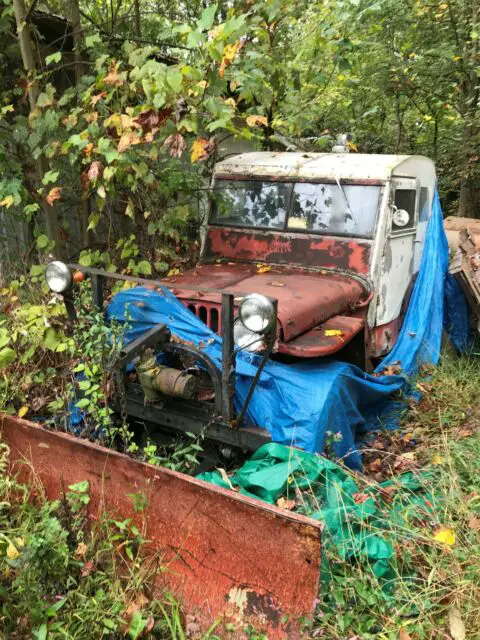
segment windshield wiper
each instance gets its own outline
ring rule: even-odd
[[[358,229],[358,224],[354,216],[350,206],[349,202],[342,185],[339,178],[335,176],[335,180],[338,188],[344,200],[344,202],[347,208],[347,210],[356,228],[357,226]]]

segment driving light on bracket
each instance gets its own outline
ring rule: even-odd
[[[275,319],[275,311],[273,303],[265,296],[258,294],[251,294],[244,297],[239,307],[239,318],[243,326],[250,332],[258,334],[263,334],[269,331],[273,326]]]
[[[71,287],[72,283],[72,276],[70,268],[64,263],[60,261],[53,261],[48,264],[45,275],[47,284],[51,291],[58,293],[63,293]]]

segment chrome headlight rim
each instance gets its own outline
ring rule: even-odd
[[[275,310],[272,301],[264,295],[255,293],[247,295],[243,298],[239,306],[238,317],[241,323],[247,330],[260,335],[267,333],[273,327],[275,320]],[[259,318],[262,326],[257,326]],[[257,320],[256,325],[254,319]]]
[[[70,289],[72,285],[73,279],[71,271],[67,264],[61,261],[52,261],[47,266],[45,274],[45,279],[50,290],[55,293],[64,293]]]

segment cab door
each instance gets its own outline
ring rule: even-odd
[[[389,211],[389,223],[383,257],[382,273],[380,283],[377,312],[377,326],[388,323],[399,317],[404,299],[412,280],[417,265],[415,260],[420,188],[419,181],[414,178],[395,177],[392,181]]]

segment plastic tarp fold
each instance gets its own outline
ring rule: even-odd
[[[406,387],[405,375],[384,376],[367,374],[353,365],[333,360],[321,359],[289,364],[268,361],[263,371],[248,408],[247,418],[251,424],[268,429],[273,441],[287,445],[293,445],[310,452],[323,452],[327,440],[331,445],[333,453],[352,467],[360,467],[360,456],[355,444],[356,433],[380,426],[385,415],[386,403],[393,393]],[[448,259],[448,251],[439,199],[436,192],[427,232],[421,264],[400,335],[392,351],[382,363],[382,368],[393,363],[399,363],[406,374],[414,374],[421,363],[436,363],[439,359],[443,321],[443,291]],[[114,297],[107,310],[108,319],[127,324],[125,338],[126,343],[138,337],[158,323],[165,323],[174,335],[198,346],[221,368],[221,339],[180,302],[168,289],[158,290],[137,287],[120,292]],[[260,358],[243,350],[237,353],[237,373],[235,403],[237,410],[242,407]]]

